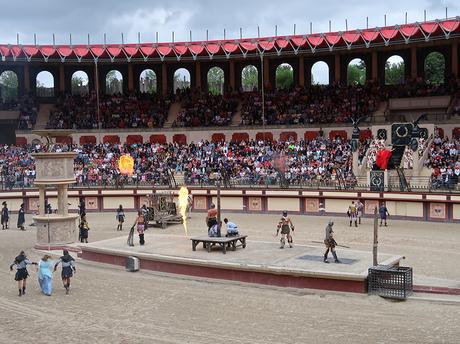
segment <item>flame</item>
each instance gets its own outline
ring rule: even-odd
[[[125,154],[121,156],[120,157],[118,161],[118,166],[121,174],[130,176],[133,174],[134,168],[134,160],[129,154]]]
[[[186,236],[188,235],[187,224],[187,213],[186,215],[188,204],[188,196],[189,192],[187,188],[184,186],[182,186],[179,191],[178,199],[179,205],[179,210],[183,220],[183,224]]]

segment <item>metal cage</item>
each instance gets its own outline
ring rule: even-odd
[[[400,267],[379,265],[368,269],[368,293],[378,295],[384,297],[403,300],[407,299],[407,297],[411,295],[413,291],[413,271],[411,267]]]

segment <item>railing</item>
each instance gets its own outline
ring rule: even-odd
[[[319,181],[284,181],[282,186],[278,178],[268,178],[255,180],[251,178],[238,178],[220,182],[221,188],[278,189],[328,190],[359,191],[370,191],[370,185],[362,179],[353,182],[347,181],[341,182],[329,180]],[[89,181],[70,185],[71,189],[88,189],[101,188],[112,189],[135,188],[147,189],[156,188],[163,188],[174,189],[180,186],[172,181],[165,180],[159,181],[147,181],[128,179],[121,180],[114,180],[110,181],[104,180]],[[411,192],[434,193],[460,193],[460,184],[434,182],[428,177],[413,177],[408,180]],[[0,184],[2,190],[16,190],[31,189],[35,187],[32,182],[25,184],[22,181],[10,182],[1,181]],[[216,180],[190,180],[185,179],[184,184],[189,187],[200,188],[216,188],[218,183]],[[383,190],[389,192],[398,192],[405,190],[400,184],[399,178],[395,177],[389,177],[388,184],[384,185]]]

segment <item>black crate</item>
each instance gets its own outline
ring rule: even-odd
[[[368,269],[368,293],[390,298],[399,299],[405,299],[413,293],[413,271],[411,267],[399,267],[379,265]]]

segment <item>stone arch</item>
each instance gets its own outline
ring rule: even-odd
[[[110,70],[106,75],[105,80],[105,84],[106,94],[110,94],[123,93],[123,76],[121,72],[117,70]]]
[[[254,89],[258,90],[259,80],[259,73],[257,67],[251,64],[249,64],[244,67],[241,72],[241,82],[242,90],[245,92],[250,92],[254,90]]]
[[[288,89],[293,87],[294,85],[294,70],[291,64],[287,63],[282,63],[277,66],[275,73],[275,84],[277,89]]]
[[[436,84],[440,84],[444,83],[445,79],[446,60],[443,54],[437,51],[433,51],[426,56],[424,62],[424,78],[426,83]]]
[[[76,95],[81,95],[88,94],[89,92],[89,78],[87,73],[83,71],[79,70],[73,73],[71,77],[71,94]]]
[[[405,63],[404,58],[399,55],[393,55],[388,57],[385,63],[385,75],[384,73],[385,81],[385,85],[396,85],[404,83],[405,79]]]
[[[329,85],[330,75],[330,71],[329,66],[326,62],[321,60],[314,63],[311,68],[311,85]]]
[[[139,91],[142,93],[157,93],[158,87],[158,81],[156,73],[151,69],[145,69],[140,73],[139,80]]]
[[[180,68],[176,69],[173,75],[173,90],[175,94],[179,90],[183,90],[191,87],[191,75],[188,69],[184,68]]]
[[[364,85],[366,82],[366,64],[364,60],[360,58],[354,58],[348,63],[347,68],[347,84],[350,85]]]
[[[36,79],[36,95],[39,97],[53,97],[55,94],[55,86],[54,77],[52,73],[48,71],[42,71],[37,74]]]
[[[5,102],[17,99],[19,90],[19,82],[17,74],[13,71],[9,70],[4,70],[0,75],[0,96],[1,96],[0,100]]]

